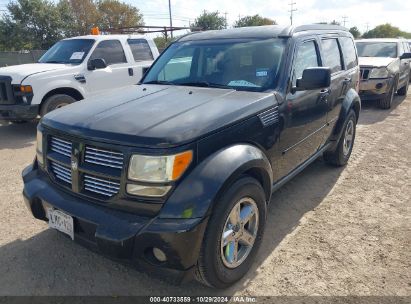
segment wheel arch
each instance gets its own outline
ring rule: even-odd
[[[78,90],[71,87],[61,87],[59,88],[58,88],[51,90],[43,96],[41,103],[41,105],[50,97],[54,95],[60,94],[64,94],[70,96],[76,100],[77,101],[84,99],[84,98],[81,92],[78,91]]]
[[[255,146],[247,144],[239,144],[224,148],[216,152],[208,157],[196,166],[182,181],[173,192],[164,205],[160,213],[159,217],[164,218],[199,218],[209,215],[212,211],[215,204],[224,192],[239,178],[245,174],[256,179],[261,185],[263,189],[268,203],[271,196],[272,186],[273,181],[271,164],[263,152]]]

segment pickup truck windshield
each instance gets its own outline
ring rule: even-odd
[[[78,64],[82,62],[87,55],[96,40],[90,39],[70,39],[60,41],[55,44],[39,59],[38,63],[55,63],[74,64]]]
[[[397,56],[397,43],[393,42],[392,43],[380,42],[357,42],[356,45],[359,57],[387,57],[396,58]]]
[[[176,42],[168,48],[150,70],[142,82],[146,84],[156,84],[179,85],[221,88],[226,88],[249,91],[263,91],[274,87],[277,80],[286,44],[286,39],[267,39],[263,40],[249,39],[220,39],[218,40],[211,40],[180,42]]]

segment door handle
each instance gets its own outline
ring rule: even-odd
[[[352,79],[350,78],[345,78],[343,82],[346,83],[351,83],[352,81]]]
[[[320,91],[320,95],[324,95],[323,96],[325,95],[329,95],[330,93],[330,89],[326,88],[328,89],[323,89]]]
[[[134,74],[133,68],[128,68],[128,72],[129,76],[133,76]]]

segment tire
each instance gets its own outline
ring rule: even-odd
[[[357,118],[355,112],[351,109],[346,120],[344,124],[343,132],[335,150],[333,151],[328,151],[323,154],[323,157],[326,163],[338,167],[346,165],[349,159],[352,152],[353,147],[355,140],[356,130],[356,126]]]
[[[407,81],[405,85],[397,91],[397,94],[400,96],[406,96],[408,92],[408,88],[410,81],[410,77],[407,77]]]
[[[223,195],[217,203],[209,221],[204,237],[195,273],[196,279],[201,283],[216,288],[226,288],[238,281],[247,273],[254,261],[256,254],[261,243],[265,225],[266,215],[266,199],[264,191],[259,182],[253,178],[245,176],[236,181]],[[247,246],[243,245],[243,235],[241,227],[243,224],[240,220],[234,228],[230,222],[233,217],[228,218],[239,204],[242,211],[251,209],[255,211],[248,222],[244,225],[246,229],[250,234],[244,236],[244,239],[253,240],[245,236],[254,236],[255,238],[251,246]],[[230,250],[229,246],[235,243],[239,237],[238,254],[238,258],[230,264]],[[232,240],[224,247],[222,245],[223,231],[233,231],[226,236],[226,240]]]
[[[396,77],[387,95],[383,98],[378,101],[378,104],[379,108],[384,109],[390,109],[392,104],[393,98],[394,100],[395,93],[397,89],[398,81]]]
[[[72,103],[76,102],[76,100],[72,97],[68,95],[62,94],[57,94],[51,96],[45,100],[41,107],[40,115],[43,117],[43,116],[52,111],[59,108]]]

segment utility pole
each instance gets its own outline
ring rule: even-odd
[[[290,6],[290,11],[289,9],[290,15],[290,21],[292,26],[293,24],[293,12],[297,11],[296,7],[295,9],[294,6],[295,4],[296,6],[296,2],[292,2],[294,1],[292,0],[291,1],[288,5]]]
[[[370,31],[369,30],[369,22],[366,22],[366,32]]]
[[[344,16],[342,17],[343,21],[343,25],[345,28],[346,24],[346,22],[348,21],[346,21],[348,17],[346,16]]]
[[[228,25],[227,18],[227,14],[229,13],[226,12],[224,13],[225,17],[226,28],[227,30]]]
[[[173,39],[172,21],[172,17],[171,4],[171,0],[167,1],[169,2],[169,13],[170,25],[170,29],[171,39]]]

